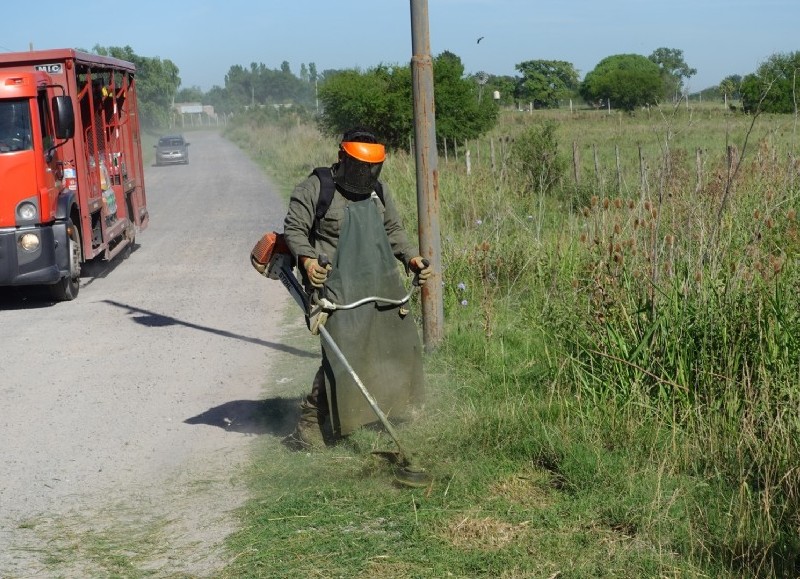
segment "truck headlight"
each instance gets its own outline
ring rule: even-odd
[[[17,214],[21,221],[30,221],[36,219],[37,209],[36,204],[26,201],[19,204],[17,208]]]
[[[35,233],[24,233],[19,237],[18,242],[20,246],[23,250],[32,252],[38,249],[40,244],[39,236]]]

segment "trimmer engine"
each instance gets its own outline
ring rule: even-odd
[[[270,279],[280,279],[279,270],[283,269],[290,273],[295,264],[285,240],[284,235],[273,231],[262,236],[256,244],[251,252],[251,263],[255,269]]]

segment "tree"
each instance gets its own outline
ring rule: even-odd
[[[214,85],[204,96],[203,102],[214,107],[215,114],[228,114],[233,112],[236,108],[230,97],[228,90],[223,87],[216,85]]]
[[[201,88],[197,86],[193,86],[191,87],[181,88],[177,93],[175,97],[175,102],[186,103],[203,103],[204,99],[204,94]]]
[[[515,94],[518,81],[516,77],[508,75],[498,76],[490,75],[484,90],[492,92],[498,91],[500,95],[499,104],[505,106],[513,106],[515,103]]]
[[[388,144],[397,146],[405,142],[413,127],[412,120],[411,77],[408,67],[390,67],[381,65],[363,72],[357,69],[345,70],[326,76],[325,80],[319,87],[319,97],[322,108],[319,123],[323,132],[334,135],[339,135],[354,125],[370,126],[382,140]]]
[[[177,90],[181,83],[178,68],[171,60],[154,57],[146,57],[137,55],[130,46],[120,47],[103,47],[96,44],[92,51],[97,55],[109,56],[131,62],[136,66],[137,74],[136,79],[139,110],[143,125],[155,127],[166,126],[170,119],[171,109]]]
[[[225,86],[235,106],[240,107],[251,105],[259,106],[267,104],[284,104],[288,103],[304,105],[310,105],[314,103],[314,87],[294,75],[287,61],[283,61],[279,70],[269,68],[263,63],[251,63],[249,70],[237,65],[232,66],[225,78]]]
[[[659,67],[660,72],[664,85],[664,91],[663,96],[669,99],[674,97],[677,102],[678,98],[677,95],[682,92],[684,85],[684,79],[688,80],[692,76],[696,74],[697,70],[688,66],[684,60],[683,51],[678,49],[661,47],[655,50],[648,58]]]
[[[800,51],[791,53],[778,53],[774,54],[761,64],[756,72],[745,76],[742,81],[740,89],[743,109],[747,112],[797,113],[798,102],[800,102]]]
[[[557,108],[561,99],[568,98],[579,86],[578,74],[573,65],[567,61],[547,60],[531,60],[517,64],[515,69],[523,74],[517,85],[515,93],[516,97],[527,102],[533,102],[536,108]]]
[[[721,81],[718,87],[719,92],[723,95],[726,109],[728,106],[729,99],[733,99],[739,96],[741,81],[742,83],[742,77],[738,75],[729,75]]]
[[[611,105],[630,111],[639,106],[656,103],[662,93],[663,86],[659,67],[646,57],[634,54],[623,54],[606,57],[592,71],[587,74],[580,86],[580,94],[587,102],[610,101]]]
[[[232,65],[224,78],[225,88],[230,98],[232,107],[239,108],[249,105],[254,98],[254,88],[252,85],[252,78],[249,72],[240,65]]]
[[[392,147],[405,147],[413,133],[414,122],[413,111],[412,76],[410,66],[380,65],[362,72],[357,69],[326,72],[324,80],[319,86],[319,96],[323,111],[319,119],[320,128],[327,134],[337,135],[353,125],[365,125],[371,127],[386,144]],[[459,57],[449,52],[444,52],[433,59],[434,87],[437,137],[461,140],[477,137],[493,126],[497,119],[498,109],[492,99],[479,99],[476,84],[464,75],[464,68]]]
[[[480,87],[476,87],[474,80],[466,77],[464,67],[459,57],[451,52],[445,51],[433,59],[435,105],[436,109],[436,126],[437,140],[453,139],[461,141],[479,136],[495,125],[499,111],[495,102],[490,98],[479,98]]]

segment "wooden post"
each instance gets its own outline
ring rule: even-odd
[[[600,182],[600,174],[598,154],[597,149],[597,144],[592,144],[593,150],[594,166],[595,174],[595,178],[598,183]]]
[[[425,349],[430,352],[442,341],[444,333],[444,323],[442,277],[443,270],[439,220],[438,155],[436,143],[434,104],[433,60],[430,53],[430,41],[427,0],[411,0],[412,50],[411,62],[416,171],[419,253],[429,260],[433,268],[432,277],[421,292],[422,316],[422,336]]]
[[[640,179],[641,197],[643,198],[645,195],[647,182],[646,167],[643,152],[642,146],[640,143],[638,146],[639,157],[640,173]]]
[[[580,186],[580,154],[577,142],[573,140],[573,170],[574,178],[576,186]]]
[[[490,153],[491,169],[493,173],[495,172],[496,168],[495,147],[493,138],[490,138]]]
[[[702,169],[702,149],[698,147],[696,150],[696,177],[695,194],[700,193],[702,189],[703,178]]]
[[[471,175],[471,154],[469,149],[466,149],[465,153],[466,165],[466,169],[467,175]]]
[[[443,140],[444,148],[444,153],[445,161],[447,164],[448,160],[448,154],[447,139],[446,136]]]

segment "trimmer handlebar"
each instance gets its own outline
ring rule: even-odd
[[[326,311],[332,312],[338,310],[350,310],[369,303],[377,303],[387,305],[403,306],[408,302],[413,294],[415,287],[419,287],[419,272],[416,272],[412,283],[412,287],[408,293],[403,298],[397,299],[393,299],[376,296],[369,296],[348,304],[336,304],[327,299],[324,286],[317,295],[312,297],[312,301]],[[326,254],[319,254],[317,260],[320,266],[327,267],[330,265],[330,261]],[[424,266],[428,267],[429,263],[428,259],[423,259]]]

